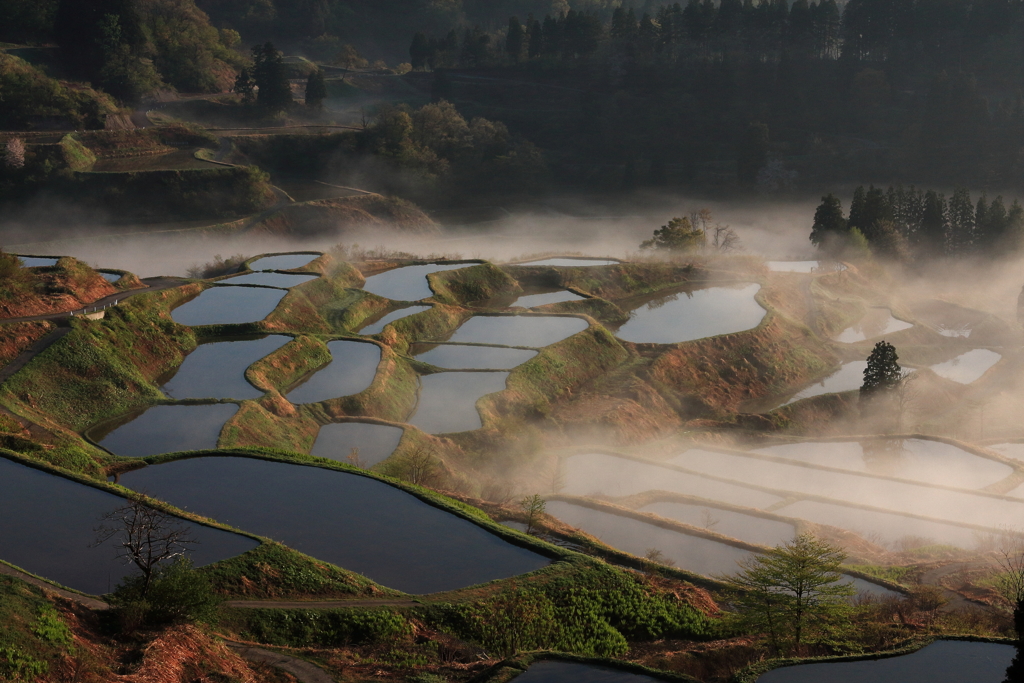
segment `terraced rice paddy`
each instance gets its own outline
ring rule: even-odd
[[[836,341],[843,343],[854,343],[880,337],[913,327],[913,324],[893,317],[889,309],[879,308],[871,308],[860,321],[845,330],[836,337]]]
[[[670,344],[757,328],[767,311],[755,301],[755,296],[760,288],[758,284],[743,284],[730,287],[714,287],[676,292],[647,302],[630,312],[630,319],[616,331],[616,336],[629,342]]]
[[[227,285],[256,285],[286,289],[293,287],[318,278],[320,276],[313,274],[299,274],[264,272],[255,272],[221,280],[218,284]]]
[[[791,541],[796,535],[796,528],[792,524],[716,507],[674,502],[656,502],[639,508],[639,512],[647,512],[744,541],[755,544],[767,546],[774,546]]]
[[[321,427],[310,455],[370,467],[389,457],[397,447],[404,433],[402,428],[378,424],[357,422],[345,422],[325,425]]]
[[[433,292],[430,288],[427,276],[432,273],[471,267],[476,264],[470,263],[460,264],[437,264],[406,266],[393,269],[367,278],[363,287],[364,291],[386,298],[397,301],[417,301],[433,296]]]
[[[20,256],[18,257],[24,267],[28,268],[35,267],[47,267],[56,265],[58,258],[54,257],[40,257]]]
[[[849,662],[817,663],[775,669],[759,677],[757,683],[868,683],[1002,683],[1016,649],[1012,645],[978,642],[938,641],[908,655],[875,660],[865,660]]]
[[[1014,470],[1008,465],[972,454],[955,446],[941,442],[921,439],[875,440],[860,442],[803,442],[756,449],[756,452],[801,462],[913,480],[929,483],[975,489],[993,484],[1011,474]]]
[[[569,301],[576,301],[583,300],[586,298],[566,290],[558,290],[556,291],[524,295],[517,298],[509,305],[526,308],[530,308]]]
[[[114,284],[122,278],[122,273],[114,273],[100,272],[100,275],[108,282]]]
[[[932,366],[931,370],[941,377],[962,384],[970,384],[978,379],[1003,358],[1000,354],[987,349],[974,349],[943,363]]]
[[[193,326],[223,324],[240,324],[260,321],[272,312],[287,292],[283,290],[258,287],[226,286],[216,286],[204,291],[195,298],[175,308],[171,313],[173,319],[180,324]]]
[[[366,335],[373,335],[382,332],[385,326],[403,318],[422,312],[431,308],[430,306],[407,306],[391,312],[379,317],[372,318],[362,327],[358,329],[359,334]]]
[[[418,404],[408,422],[431,434],[459,432],[478,429],[483,425],[475,403],[485,395],[504,390],[508,372],[447,372],[422,376]]]
[[[820,381],[802,390],[787,401],[784,405],[815,396],[830,393],[837,393],[856,390],[863,384],[863,374],[867,365],[866,361],[854,361],[843,364],[837,371]]]
[[[566,258],[551,258],[541,260],[512,264],[519,266],[540,266],[563,267],[589,267],[615,265],[619,263],[619,261],[608,259]]]
[[[245,378],[246,371],[250,365],[280,348],[292,340],[290,336],[272,335],[259,338],[231,340],[203,343],[188,355],[173,375],[161,383],[161,388],[166,395],[175,399],[200,398],[222,398],[245,399],[259,398],[264,392],[251,385]]]
[[[278,270],[293,270],[307,265],[315,259],[319,257],[321,253],[301,253],[299,254],[288,254],[264,257],[251,262],[249,265],[250,270],[255,271]]]
[[[327,345],[332,357],[332,361],[309,375],[300,383],[286,392],[287,398],[294,403],[313,403],[355,394],[363,391],[369,387],[373,381],[381,356],[380,348],[371,343],[348,341],[331,341]]]
[[[317,558],[360,573],[388,587],[419,594],[450,590],[528,572],[547,565],[549,560],[529,550],[513,545],[471,522],[434,507],[408,493],[368,477],[314,467],[236,457],[201,457],[152,466],[121,475],[121,483],[185,509],[278,541]]]
[[[660,679],[612,668],[580,663],[548,660],[532,664],[526,671],[512,679],[518,683],[657,683]]]
[[[479,315],[471,318],[462,324],[448,340],[449,342],[493,344],[539,348],[555,343],[584,330],[588,327],[587,321],[580,318],[570,317],[533,315],[513,316],[485,316]]]
[[[103,594],[111,591],[121,579],[133,573],[134,569],[118,558],[114,539],[95,547],[96,528],[103,524],[103,517],[126,504],[125,499],[102,490],[23,465],[0,457],[0,517],[5,521],[0,526],[0,559],[55,582],[86,593]],[[247,537],[182,520],[182,524],[197,543],[190,548],[189,556],[198,567],[238,555],[256,547],[258,542]]]
[[[536,351],[521,349],[481,346],[445,344],[431,346],[421,345],[413,348],[412,352],[417,360],[442,368],[451,369],[511,369],[529,360],[537,355]],[[416,348],[429,348],[420,353]]]
[[[93,431],[92,436],[102,447],[115,454],[124,457],[144,457],[161,453],[216,448],[223,425],[239,410],[237,404],[222,404],[194,405],[158,405],[150,407],[143,412],[126,416],[114,423]]]

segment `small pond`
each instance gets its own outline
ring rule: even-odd
[[[272,312],[287,292],[283,290],[253,287],[230,287],[216,286],[202,292],[199,296],[175,308],[171,313],[173,319],[180,324],[192,326],[220,324],[237,324],[261,321]]]
[[[318,278],[320,276],[313,274],[297,274],[266,272],[256,272],[219,281],[220,285],[257,285],[287,289]]]
[[[624,552],[643,557],[652,549],[657,549],[676,567],[704,575],[731,574],[738,570],[736,562],[750,556],[750,551],[697,536],[693,536],[643,522],[636,519],[561,501],[548,501],[546,509],[547,513],[572,526],[577,527],[596,537],[605,543]]]
[[[123,275],[120,273],[115,273],[101,272],[99,273],[108,283],[115,283],[121,279]]]
[[[944,520],[998,528],[1004,526],[1007,519],[1015,519],[1024,513],[1024,507],[1021,503],[963,492],[942,490],[922,484],[901,483],[854,473],[831,472],[800,465],[779,463],[738,455],[692,449],[670,461],[690,469],[776,489],[877,507],[892,511],[912,513]]]
[[[978,379],[1003,357],[999,354],[986,349],[974,349],[943,363],[932,366],[931,370],[939,376],[961,384],[969,384]]]
[[[757,284],[742,285],[713,287],[677,292],[657,298],[630,312],[630,320],[620,327],[615,334],[621,339],[632,342],[669,344],[752,329],[758,325],[767,313],[756,301],[755,296],[761,286]]]
[[[719,508],[679,502],[657,502],[640,508],[641,512],[651,513],[700,528],[704,528],[717,533],[751,543],[769,546],[775,546],[792,540],[796,535],[795,527],[787,523]]]
[[[609,667],[573,662],[549,660],[534,663],[523,673],[510,679],[516,683],[658,683],[665,680]]]
[[[555,343],[584,330],[588,328],[588,323],[580,318],[560,316],[482,316],[478,315],[471,318],[462,324],[448,340],[452,342],[495,344],[511,346],[543,347]]]
[[[508,372],[447,372],[422,376],[418,403],[408,422],[429,433],[451,433],[478,429],[483,425],[475,404],[482,396],[504,390]]]
[[[969,550],[977,546],[980,532],[971,529],[913,518],[898,514],[873,511],[854,507],[808,500],[803,500],[775,510],[776,514],[803,519],[811,522],[839,527],[859,534],[870,541],[891,547],[917,547],[934,543],[951,545]]]
[[[509,306],[514,306],[526,308],[531,308],[551,304],[572,301],[584,300],[586,298],[566,290],[558,290],[551,292],[532,294],[521,296],[514,300]]]
[[[256,260],[249,264],[249,268],[253,271],[276,270],[290,270],[302,267],[308,264],[320,256],[320,252],[311,254],[289,254],[264,257]]]
[[[363,287],[364,291],[386,298],[398,301],[417,301],[434,295],[427,279],[428,274],[471,267],[478,264],[474,263],[462,263],[460,264],[434,264],[399,267],[367,278]]]
[[[837,272],[847,269],[844,265],[838,262],[832,261],[804,260],[806,261],[770,261],[766,263],[769,270],[776,272],[807,273],[814,273]]]
[[[252,386],[244,377],[248,367],[291,341],[292,337],[281,335],[272,335],[256,339],[221,341],[201,344],[187,356],[171,377],[161,384],[161,389],[166,395],[175,399],[200,398],[220,398],[249,399],[261,397],[264,392]]]
[[[440,368],[455,369],[511,369],[529,360],[537,355],[536,351],[521,349],[451,344],[442,344],[438,345],[414,345],[412,351],[416,359]],[[429,349],[421,352],[417,349]]]
[[[358,331],[359,334],[366,335],[371,335],[381,333],[385,326],[400,319],[422,312],[431,308],[430,306],[409,306],[388,313],[375,319],[371,319],[367,322]]]
[[[360,466],[368,468],[384,460],[392,454],[402,438],[404,432],[402,428],[370,423],[347,422],[327,424],[321,427],[310,455],[355,464],[348,458],[355,454]],[[358,449],[354,454],[352,449]]]
[[[838,393],[847,391],[858,390],[862,385],[864,380],[863,373],[867,366],[866,361],[853,361],[842,365],[837,371],[820,381],[802,390],[787,401],[785,405],[810,397],[830,393]]]
[[[22,266],[27,268],[36,267],[47,267],[56,265],[58,258],[54,257],[40,257],[18,256],[19,260],[22,262]]]
[[[608,259],[599,259],[573,258],[552,258],[522,263],[509,264],[519,266],[540,266],[563,267],[585,267],[615,265],[619,264],[619,261]]]
[[[615,497],[627,496],[652,490],[661,490],[708,499],[745,507],[764,508],[780,502],[780,497],[753,489],[628,459],[599,453],[573,455],[563,461],[565,487],[562,492],[568,495],[584,496],[599,495]]]
[[[311,373],[300,383],[286,392],[287,398],[293,403],[313,403],[355,394],[362,392],[372,384],[381,358],[381,350],[374,343],[343,341],[329,341],[327,345],[333,359],[329,364]]]
[[[848,662],[814,663],[775,669],[759,677],[757,683],[895,683],[1002,683],[1016,651],[1013,646],[1004,644],[954,641],[940,641],[931,644],[912,654],[875,660],[864,660]]]
[[[451,590],[531,571],[547,565],[550,560],[507,541],[466,520],[438,509],[399,489],[367,477],[315,467],[236,457],[200,457],[148,467],[121,475],[122,485],[145,492],[179,507],[276,540],[316,558],[362,574],[386,586],[415,594]]]
[[[809,442],[780,445],[757,449],[756,452],[798,461],[839,468],[962,488],[983,488],[1004,478],[1014,472],[1010,466],[978,456],[946,443],[921,439],[894,439],[859,442]]]
[[[836,337],[836,341],[844,343],[851,343],[863,341],[911,328],[913,324],[894,318],[889,309],[881,308],[870,308],[862,319],[852,326],[846,329]]]
[[[140,414],[136,413],[122,419],[119,425],[92,433],[91,437],[107,450],[121,457],[144,457],[162,453],[216,448],[223,425],[239,410],[236,404],[211,404],[206,405],[158,405],[150,407]]]
[[[122,578],[132,573],[132,569],[119,560],[112,540],[98,547],[90,547],[96,537],[95,529],[102,524],[102,516],[126,504],[124,499],[99,489],[0,458],[0,517],[6,521],[0,525],[0,558],[33,573],[77,590],[93,594],[104,594],[112,590]],[[197,544],[192,547],[190,557],[196,565],[200,566],[238,555],[256,547],[259,543],[247,537],[182,520]]]

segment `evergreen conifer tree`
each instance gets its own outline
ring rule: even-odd
[[[816,210],[810,240],[817,248],[829,248],[848,232],[846,219],[844,217],[840,199],[831,193],[821,198],[822,202]]]
[[[262,45],[257,45],[252,48],[252,55],[254,64],[252,72],[255,85],[258,90],[256,102],[260,106],[270,111],[281,111],[288,108],[293,102],[290,85],[283,61],[283,57],[269,41]]]
[[[319,68],[308,76],[305,91],[305,103],[306,107],[318,111],[323,109],[323,102],[328,95],[323,70]]]
[[[505,48],[508,55],[513,62],[518,64],[522,56],[526,40],[526,32],[518,17],[514,16],[509,19]]]
[[[894,346],[882,340],[877,343],[867,360],[867,366],[864,371],[864,381],[860,389],[860,398],[862,402],[880,394],[887,394],[896,388],[902,377],[902,369],[898,362],[898,356]]]

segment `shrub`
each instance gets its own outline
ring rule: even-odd
[[[179,557],[176,561],[157,570],[147,592],[145,588],[145,578],[141,575],[134,575],[122,580],[109,600],[117,609],[121,624],[127,632],[140,628],[183,623],[208,622],[216,615],[221,599],[215,594],[208,578],[203,574],[195,570],[190,560]]]

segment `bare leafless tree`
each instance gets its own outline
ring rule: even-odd
[[[527,520],[527,525],[526,534],[533,534],[542,516],[546,510],[546,502],[538,493],[524,498],[520,502],[520,506],[526,514]]]
[[[366,463],[360,456],[360,452],[358,447],[352,447],[349,453],[346,457],[346,461],[351,465],[362,469],[366,469]]]
[[[917,376],[913,371],[904,369],[892,392],[897,421],[896,432],[902,432],[905,415],[909,412],[910,407],[915,403],[920,393],[917,385],[915,381]]]
[[[721,253],[725,253],[739,250],[741,245],[739,237],[735,231],[728,225],[716,223],[712,231],[711,247],[715,250]]]
[[[141,499],[132,498],[120,507],[104,515],[100,526],[95,529],[96,537],[94,547],[113,540],[117,551],[117,557],[127,564],[134,564],[141,572],[144,580],[143,595],[147,594],[155,572],[160,565],[184,556],[190,547],[197,543],[182,520],[144,503]]]

